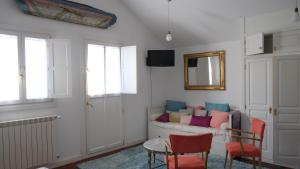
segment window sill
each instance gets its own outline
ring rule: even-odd
[[[19,103],[3,105],[0,106],[0,113],[3,112],[16,111],[31,110],[38,109],[42,109],[55,108],[56,106],[56,102],[52,99],[46,99],[48,100],[32,101],[25,103]]]

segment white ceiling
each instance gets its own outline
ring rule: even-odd
[[[295,6],[296,0],[172,0],[170,7],[171,11],[171,29],[174,40],[168,43],[172,47],[182,47],[191,45],[211,43],[239,39],[240,26],[239,21],[242,16],[253,16],[265,13],[274,12],[288,9],[292,10]],[[167,0],[120,0],[158,37],[163,41],[165,41],[165,35],[167,31]]]

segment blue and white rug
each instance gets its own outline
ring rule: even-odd
[[[78,168],[83,169],[148,169],[148,153],[144,150],[143,146],[138,146],[125,150],[124,150],[115,154],[104,157],[86,162],[82,163],[78,165]],[[224,167],[224,157],[213,154],[209,155],[208,165],[208,169],[223,169]],[[253,169],[252,165],[238,161],[234,160],[233,163],[232,169]],[[167,167],[160,167],[156,169],[164,169]],[[161,156],[157,158],[164,158]]]

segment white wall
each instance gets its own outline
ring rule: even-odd
[[[88,1],[94,6],[109,12],[115,13],[118,17],[117,24],[106,30],[78,25],[40,18],[22,14],[17,8],[14,0],[1,0],[0,5],[0,28],[16,30],[20,30],[37,33],[45,33],[57,38],[66,38],[71,39],[72,51],[72,73],[73,77],[72,88],[73,89],[72,98],[55,100],[57,102],[40,106],[28,105],[24,111],[22,106],[19,111],[8,110],[8,108],[0,108],[0,121],[35,116],[39,115],[57,113],[62,115],[62,119],[59,120],[58,127],[58,148],[61,160],[79,156],[84,153],[85,137],[85,128],[84,93],[84,44],[86,39],[94,40],[106,43],[112,43],[128,45],[138,45],[138,95],[124,96],[124,101],[126,133],[127,142],[132,142],[146,138],[146,108],[149,102],[149,74],[148,69],[145,65],[144,61],[145,55],[147,49],[159,49],[163,48],[163,44],[156,40],[153,36],[127,9],[117,0]],[[80,3],[87,3],[87,0],[81,0]]]
[[[153,98],[152,98],[154,106],[162,105],[166,99],[182,100],[188,102],[186,103],[194,105],[199,104],[204,105],[205,102],[229,103],[232,108],[239,109],[242,107],[242,75],[241,70],[242,64],[241,51],[240,53],[241,48],[240,41],[231,41],[227,42],[205,45],[201,45],[183,48],[176,49],[176,66],[168,68],[156,68],[152,71],[153,87]],[[184,70],[183,55],[189,53],[202,52],[213,51],[217,50],[225,50],[226,52],[225,58],[226,90],[224,91],[216,91],[194,90],[184,90]],[[164,96],[161,95],[163,92]]]
[[[281,30],[284,29],[292,29],[296,27],[300,28],[300,22],[296,22],[292,21],[293,12],[293,8],[289,10],[277,11],[276,12],[268,13],[251,17],[247,17],[246,20],[246,33],[248,34],[252,34],[260,32],[266,32],[268,33]]]

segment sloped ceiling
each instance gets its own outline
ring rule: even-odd
[[[167,43],[171,47],[181,47],[199,44],[204,44],[239,39],[240,31],[240,18],[244,16],[250,16],[290,9],[291,10],[295,9],[296,0],[174,0],[170,3],[171,17],[171,29],[173,36],[173,41]],[[167,31],[167,0],[120,0],[125,5],[162,41],[165,42],[165,35]]]

